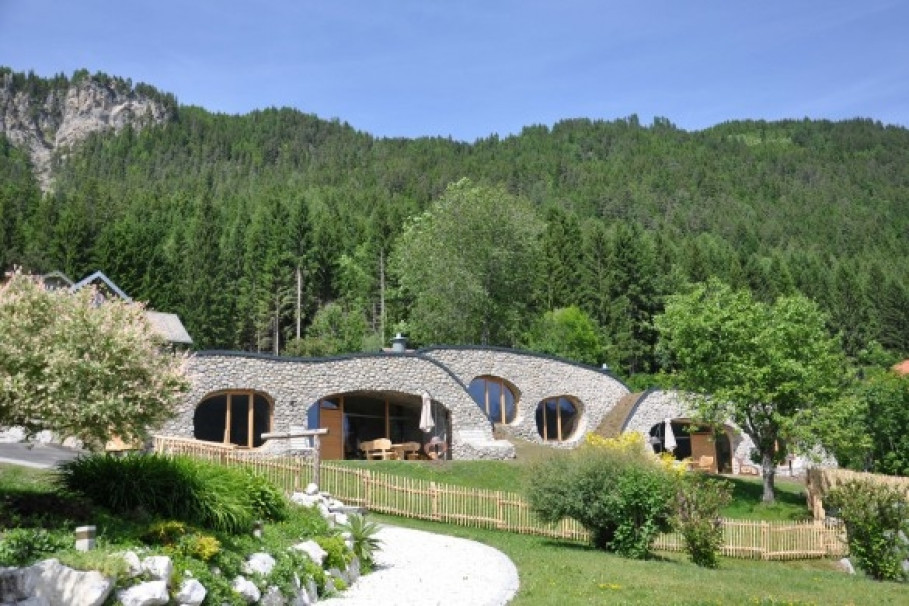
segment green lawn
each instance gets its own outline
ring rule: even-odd
[[[876,582],[836,571],[834,561],[814,560],[790,562],[768,562],[722,558],[719,570],[706,570],[690,564],[683,554],[660,554],[658,559],[650,561],[628,560],[574,543],[556,541],[544,538],[376,515],[372,517],[380,522],[409,527],[475,540],[499,549],[511,558],[519,571],[520,589],[512,605],[517,606],[535,606],[597,604],[815,604],[820,605],[875,604],[906,604],[909,591],[905,585]]]

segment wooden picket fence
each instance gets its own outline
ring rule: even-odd
[[[514,492],[476,489],[394,475],[361,468],[353,468],[322,461],[320,489],[351,505],[365,507],[370,511],[410,518],[585,542],[589,540],[588,532],[576,521],[567,519],[553,525],[544,523],[534,515],[523,495]],[[842,557],[846,552],[842,525],[815,521],[799,522],[771,522],[723,519],[724,539],[721,553],[728,557],[773,560]],[[193,456],[226,465],[244,467],[262,475],[289,493],[302,490],[313,478],[313,468],[308,458],[270,455],[239,449],[221,447],[213,448],[193,440],[155,436],[155,452]],[[678,532],[659,535],[653,547],[658,550],[684,551],[684,542]]]
[[[824,520],[826,516],[823,500],[832,489],[842,484],[852,481],[870,482],[876,484],[890,486],[902,490],[909,499],[909,477],[891,476],[854,471],[843,469],[821,468],[810,468],[806,476],[806,484],[809,508],[811,509],[815,520]]]

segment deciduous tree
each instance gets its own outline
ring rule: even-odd
[[[656,318],[661,350],[668,356],[679,387],[692,392],[691,401],[702,419],[716,423],[731,418],[753,441],[762,462],[765,503],[774,501],[774,468],[786,440],[794,435],[793,427],[802,412],[830,401],[839,395],[844,375],[844,357],[836,341],[825,330],[825,318],[814,303],[801,296],[781,297],[771,304],[755,301],[747,291],[736,291],[716,279],[698,285],[689,293],[668,297],[664,314]]]
[[[21,425],[31,430],[50,429],[63,435],[79,437],[90,444],[101,444],[114,434],[128,441],[143,437],[149,428],[157,426],[170,416],[177,399],[189,386],[182,373],[182,359],[163,350],[164,343],[148,323],[142,306],[117,300],[98,303],[95,292],[86,289],[74,294],[65,291],[48,291],[29,278],[16,274],[0,288],[0,400],[0,425]]]

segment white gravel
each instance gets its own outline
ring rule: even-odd
[[[372,573],[361,578],[340,597],[321,600],[317,604],[325,606],[500,606],[508,603],[517,591],[519,583],[516,567],[508,557],[494,548],[469,540],[421,531],[383,525],[376,535],[382,542],[376,558],[376,569]]]

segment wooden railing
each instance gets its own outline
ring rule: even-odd
[[[895,487],[902,490],[909,499],[909,477],[895,476],[858,472],[844,469],[812,468],[808,470],[806,478],[808,505],[812,512],[815,520],[824,520],[826,515],[823,503],[825,497],[835,487],[850,481],[865,481]]]
[[[370,511],[404,517],[585,542],[589,540],[589,534],[578,522],[568,519],[554,525],[543,523],[533,513],[521,493],[470,488],[394,475],[368,469],[354,468],[322,461],[319,488],[350,505],[365,507]],[[846,553],[842,526],[813,521],[801,522],[770,522],[723,519],[724,542],[720,553],[730,557],[772,560],[841,557]],[[242,466],[262,475],[287,492],[301,491],[313,478],[312,462],[306,458],[269,455],[255,451],[208,446],[204,443],[157,436],[155,442],[155,451],[193,456],[227,465]],[[658,550],[684,551],[683,539],[676,532],[659,535],[654,547]]]

